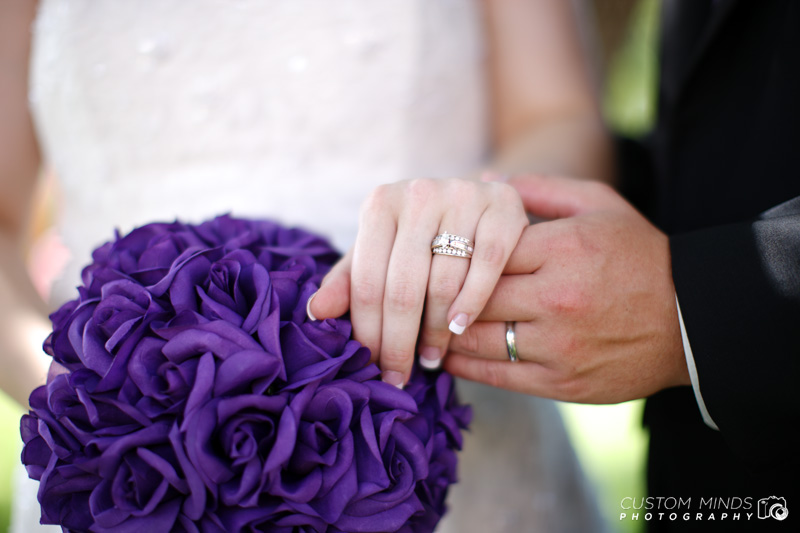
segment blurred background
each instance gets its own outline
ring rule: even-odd
[[[595,0],[591,3],[598,23],[596,37],[603,49],[614,53],[598,53],[596,58],[603,67],[603,105],[608,124],[616,132],[630,136],[641,135],[648,130],[654,119],[656,75],[656,52],[659,0]],[[641,423],[643,400],[610,406],[559,404],[568,430],[584,468],[597,490],[600,508],[604,512],[613,531],[632,533],[642,531],[643,522],[619,521],[620,500],[627,496],[641,496],[645,494],[644,467],[647,437]],[[40,193],[40,214],[31,226],[30,268],[39,288],[44,291],[64,260],[49,229],[53,207],[53,179],[45,177]],[[23,412],[16,404],[0,392],[0,533],[6,533],[9,522],[9,507],[13,497],[11,481],[12,468],[19,460],[21,445],[19,434],[19,420]]]
[[[631,137],[638,137],[649,131],[655,117],[657,64],[656,51],[660,0],[595,0],[594,6],[599,32],[598,36],[605,50],[614,50],[613,54],[599,59],[606,64],[603,92],[603,108],[607,123],[614,132]],[[636,533],[644,531],[645,522],[619,520],[621,498],[646,495],[645,466],[648,434],[642,426],[643,399],[616,405],[597,406],[560,403],[560,408],[570,436],[586,472],[597,490],[600,509],[604,513],[612,531],[623,533]]]

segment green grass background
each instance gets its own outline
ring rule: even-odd
[[[642,401],[610,406],[596,406],[561,404],[560,408],[579,457],[587,473],[597,488],[600,506],[611,524],[621,533],[639,533],[641,525],[634,522],[618,522],[619,502],[624,496],[639,496],[644,495],[643,468],[647,439],[641,425]],[[652,122],[654,111],[655,73],[654,48],[658,0],[640,0],[632,19],[627,39],[612,61],[606,84],[603,104],[607,120],[613,129],[628,134],[642,133]],[[6,532],[9,524],[10,504],[13,497],[11,482],[12,469],[19,461],[21,446],[19,434],[19,420],[23,410],[0,392],[0,533]]]
[[[19,434],[19,421],[23,411],[17,404],[0,392],[0,531],[7,532],[10,515],[10,506],[12,497],[11,482],[11,473],[15,464],[20,461],[21,441]]]

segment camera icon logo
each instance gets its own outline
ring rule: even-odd
[[[788,515],[788,511],[786,503],[786,499],[782,497],[770,496],[771,497],[759,499],[757,504],[758,518],[763,519],[772,518],[781,521],[786,519]]]

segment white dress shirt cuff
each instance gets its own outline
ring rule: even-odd
[[[720,430],[711,417],[706,407],[701,393],[698,374],[690,343],[685,327],[679,303],[676,294],[676,304],[679,320],[684,353],[696,401],[704,421],[706,425],[715,430]]]

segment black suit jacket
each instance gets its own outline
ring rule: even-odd
[[[774,494],[787,496],[790,516],[785,522],[755,520],[748,524],[716,523],[720,531],[796,530],[800,519],[798,460],[800,453],[800,382],[798,370],[800,355],[800,0],[664,0],[657,126],[641,151],[622,150],[623,190],[658,226],[670,235],[674,282],[697,367],[703,398],[720,432],[705,427],[690,388],[669,389],[648,400],[645,420],[651,431],[649,466],[650,494],[657,496],[751,496],[754,500]],[[714,523],[649,523],[651,531],[715,531]]]

